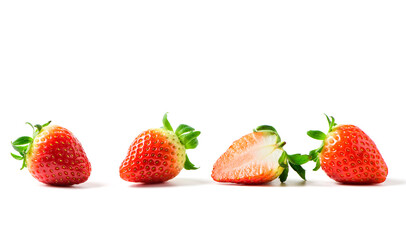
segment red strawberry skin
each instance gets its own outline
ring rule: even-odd
[[[143,132],[135,138],[128,151],[128,153],[125,159],[122,163],[119,170],[121,179],[131,182],[156,183],[164,182],[176,177],[183,168],[186,160],[186,150],[176,135],[171,131],[163,129],[151,129]]]
[[[64,186],[82,183],[88,180],[91,172],[91,166],[81,144],[71,132],[65,128],[51,124],[50,126],[44,127],[34,139],[31,147],[27,155],[27,167],[32,176],[41,182],[47,184]]]
[[[319,155],[321,168],[325,171],[328,176],[338,182],[344,183],[363,184],[381,183],[385,181],[388,174],[388,168],[380,153],[372,139],[359,128],[353,125],[338,125],[329,133],[324,141],[324,145],[323,149]]]

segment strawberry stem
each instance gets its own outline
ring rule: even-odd
[[[286,145],[286,142],[284,141],[282,142],[280,142],[277,146],[277,148],[281,148]]]

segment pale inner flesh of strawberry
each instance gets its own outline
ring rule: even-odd
[[[215,169],[220,170],[218,172],[214,171],[214,175],[219,181],[233,179],[237,180],[242,178],[246,179],[253,178],[265,178],[262,180],[270,181],[278,177],[283,170],[279,165],[278,161],[283,152],[283,150],[277,147],[277,138],[274,134],[251,133],[250,136],[247,135],[235,142],[233,144],[226,153],[224,153],[216,164]]]

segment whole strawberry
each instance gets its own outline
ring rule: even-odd
[[[197,137],[200,135],[200,131],[195,131],[195,129],[187,125],[183,124],[179,125],[175,132],[167,119],[167,113],[163,118],[163,128],[150,129],[143,132],[135,138],[128,151],[127,156],[121,165],[119,170],[121,179],[131,182],[156,183],[164,182],[176,177],[183,168],[187,170],[193,170],[197,169],[189,160],[185,149],[193,149],[197,147],[198,143]]]
[[[85,182],[89,178],[91,170],[91,166],[83,149],[80,143],[68,129],[55,125],[50,125],[51,121],[42,125],[33,125],[27,122],[33,129],[33,137],[23,136],[12,142],[12,147],[21,155],[11,154],[15,159],[23,161],[22,168],[27,167],[32,176],[41,182],[52,185],[59,185],[66,186]]]
[[[279,177],[281,182],[286,181],[289,169],[289,164],[305,181],[305,170],[300,166],[309,160],[309,156],[297,154],[289,155],[282,149],[286,142],[281,142],[281,138],[274,127],[267,125],[262,125],[253,130],[255,131],[248,134],[235,141],[221,156],[216,162],[213,167],[212,176],[213,180],[220,182],[227,182],[245,184],[261,184],[269,182]]]
[[[323,142],[320,148],[310,151],[309,156],[316,162],[316,166],[314,170],[318,170],[321,166],[328,176],[338,182],[354,184],[369,184],[385,182],[388,172],[387,166],[375,144],[369,136],[356,126],[352,125],[337,125],[334,118],[326,115],[329,125],[329,129],[327,135],[320,131],[308,131],[308,135],[313,138],[318,140],[322,140]]]

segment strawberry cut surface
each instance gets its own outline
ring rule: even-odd
[[[283,168],[279,166],[278,161],[283,152],[283,150],[277,147],[277,135],[267,132],[254,132],[244,136],[233,143],[228,149],[217,161],[214,165],[212,173],[212,177],[215,181],[222,182],[228,182],[246,184],[259,184],[271,181],[278,177],[282,173]]]

